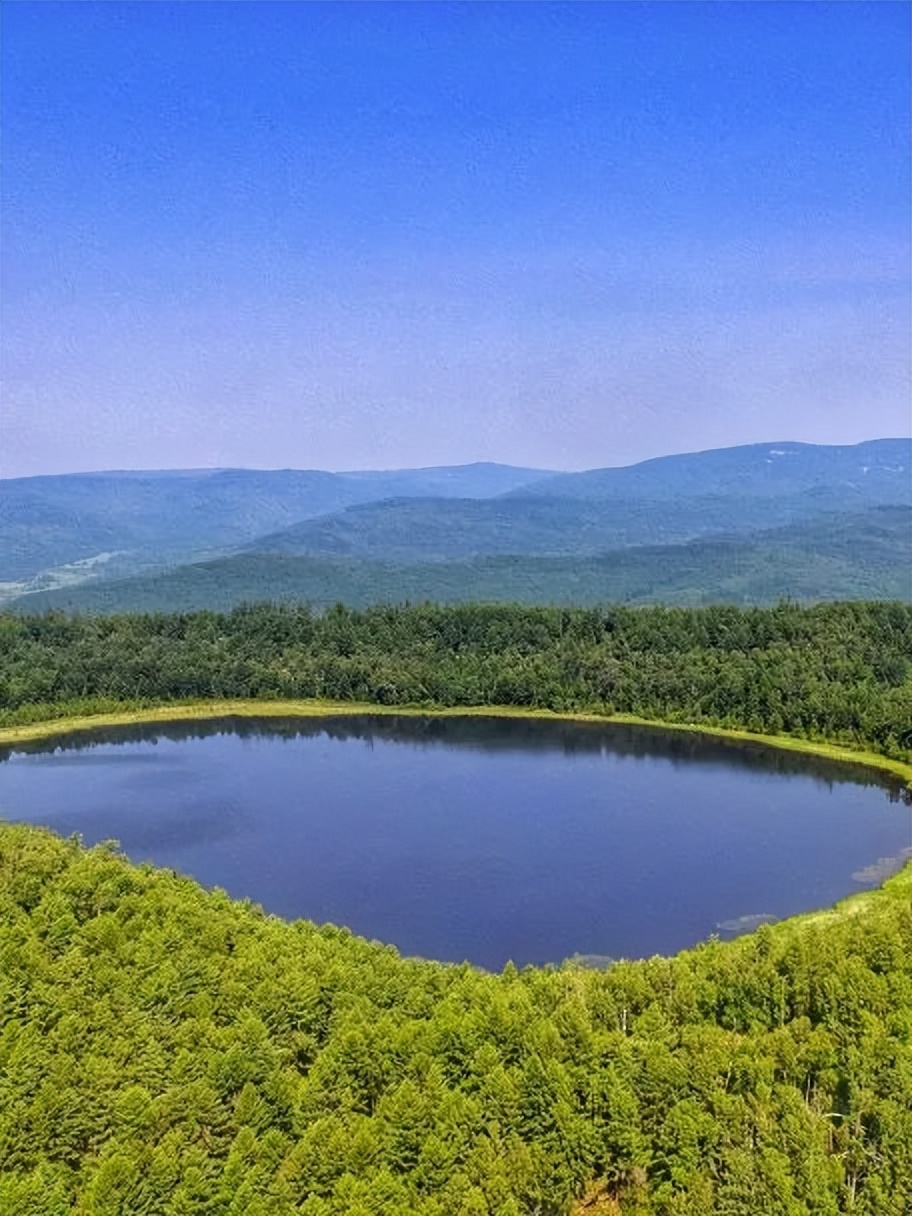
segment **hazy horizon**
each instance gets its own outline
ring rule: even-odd
[[[0,471],[0,480],[11,481],[30,477],[71,476],[199,474],[229,472],[322,472],[340,476],[377,473],[417,472],[491,465],[495,465],[551,474],[597,471],[601,469],[629,467],[654,460],[726,450],[739,447],[761,447],[777,445],[794,445],[832,447],[851,447],[866,443],[899,441],[912,439],[906,435],[872,436],[852,444],[811,444],[806,441],[775,439],[749,444],[662,453],[656,456],[616,465],[598,465],[569,468],[521,465],[510,461],[467,460],[458,463],[435,465],[395,465],[376,467],[330,469],[292,465],[256,466],[250,465],[190,466],[75,469],[62,473],[40,473],[9,476]]]

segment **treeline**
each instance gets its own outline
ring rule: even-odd
[[[0,725],[137,704],[216,698],[315,698],[422,707],[505,705],[608,714],[614,712],[845,742],[903,759],[912,743],[912,688],[909,677],[912,648],[912,607],[898,602],[847,602],[803,608],[787,602],[768,609],[715,606],[692,610],[660,607],[569,609],[471,605],[379,607],[357,612],[338,606],[320,615],[301,605],[247,605],[231,612],[97,617],[0,615]]]
[[[609,970],[508,968],[500,975],[411,959],[332,927],[283,922],[167,871],[129,865],[103,846],[89,851],[37,828],[0,826],[3,960],[0,1208],[17,1216],[525,1216],[572,1212],[645,1216],[904,1216],[912,1189],[912,1090],[907,1037],[912,993],[908,871],[850,910],[771,926],[732,943],[711,942],[675,958],[617,964]]]

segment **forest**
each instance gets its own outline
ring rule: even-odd
[[[904,1216],[912,1188],[912,1068],[908,1046],[908,1010],[912,1004],[909,870],[833,911],[785,921],[729,943],[712,941],[676,957],[617,963],[604,972],[569,964],[500,973],[413,959],[334,927],[282,921],[168,871],[130,865],[111,847],[84,848],[35,827],[1,826],[3,933],[1,1206],[15,1216],[483,1216],[617,1216],[775,1216]]]
[[[479,602],[591,605],[600,603],[773,604],[785,596],[805,602],[847,599],[912,599],[912,496],[908,474],[912,445],[908,439],[881,439],[850,446],[766,443],[660,457],[634,465],[564,474],[492,464],[335,474],[313,470],[212,469],[52,475],[0,481],[0,602],[27,614],[53,609],[84,612],[227,611],[245,601],[265,599],[360,607],[392,601]]]
[[[89,849],[39,828],[0,823],[3,997],[0,1009],[0,1207],[17,1216],[548,1216],[905,1216],[912,1187],[912,1061],[909,1045],[912,868],[833,909],[766,926],[732,942],[709,941],[676,957],[617,962],[599,971],[576,963],[501,972],[411,958],[335,926],[283,921],[173,872],[129,863],[112,843]],[[814,606],[567,609],[424,605],[316,612],[305,606],[248,605],[225,614],[0,617],[1,726],[211,699],[317,698],[405,707],[501,706],[648,718],[826,740],[904,760],[912,735],[912,608],[902,603],[853,602]]]
[[[903,760],[912,744],[912,606],[898,602],[843,602],[803,607],[785,601],[772,608],[601,607],[581,609],[478,605],[376,607],[357,611],[338,605],[320,614],[305,605],[244,605],[228,613],[152,614],[89,616],[0,614],[0,726],[173,702],[231,698],[316,699],[426,708],[504,706],[606,715],[622,713],[675,723],[692,723],[841,743]]]

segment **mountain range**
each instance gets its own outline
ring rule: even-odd
[[[884,439],[840,447],[780,442],[664,457],[629,466],[566,474],[494,464],[367,472],[216,470],[91,473],[3,480],[0,484],[0,592],[7,605],[26,612],[54,607],[98,612],[229,607],[253,599],[303,599],[314,603],[484,599],[558,603],[603,601],[691,603],[846,598],[912,598],[912,440]]]

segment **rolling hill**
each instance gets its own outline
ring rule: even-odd
[[[487,500],[423,498],[395,499],[358,505],[297,524],[287,529],[258,538],[244,547],[247,551],[402,562],[463,560],[484,556],[592,556],[617,548],[682,543],[714,535],[743,534],[797,522],[848,509],[840,491],[822,489],[773,498],[754,498],[717,494],[663,501],[633,499],[605,500],[550,497],[503,497]]]
[[[120,472],[11,479],[0,482],[0,583],[22,583],[56,570],[61,582],[78,581],[85,571],[59,569],[92,560],[115,575],[227,551],[265,533],[357,503],[392,496],[420,495],[481,497],[500,494],[543,476],[543,471],[488,464],[377,473],[338,474],[316,471],[201,470],[142,473]]]
[[[96,473],[0,481],[0,603],[32,592],[31,603],[114,603],[122,595],[158,602],[187,594],[196,605],[203,582],[218,599],[302,595],[317,601],[467,596],[469,587],[479,597],[560,600],[571,586],[584,598],[702,595],[817,598],[840,594],[892,594],[905,585],[904,534],[899,524],[892,566],[876,540],[865,555],[859,522],[870,508],[912,506],[912,440],[886,438],[844,448],[788,443],[747,446],[660,458],[632,466],[570,474],[492,464],[341,473],[301,470],[256,471],[242,469]],[[849,553],[825,552],[822,534],[805,529],[827,517],[830,534],[846,536]],[[712,553],[730,570],[737,550],[744,573],[732,582],[713,565]],[[814,559],[785,573],[795,545]],[[606,562],[626,574],[605,582]],[[798,529],[771,540],[773,528]],[[698,544],[718,541],[722,548],[701,550]],[[771,554],[761,570],[760,551]],[[668,546],[687,549],[663,555]]]
[[[853,515],[840,514],[738,537],[705,539],[683,544],[629,548],[587,557],[489,556],[464,561],[401,563],[256,552],[181,567],[159,575],[88,583],[83,586],[24,596],[11,604],[16,611],[38,612],[50,609],[91,612],[228,610],[241,602],[301,600],[320,608],[339,602],[355,607],[384,602],[424,602],[512,601],[529,603],[586,605],[604,602],[698,604],[717,602],[767,604],[787,597],[804,601],[857,598],[912,600],[912,508],[882,507]]]

